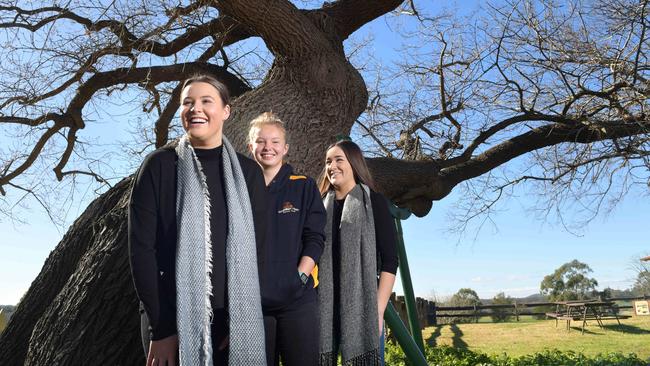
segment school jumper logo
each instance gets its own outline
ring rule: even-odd
[[[292,213],[299,212],[299,209],[294,207],[292,203],[288,201],[287,201],[282,204],[282,209],[277,212],[283,214],[289,213]]]

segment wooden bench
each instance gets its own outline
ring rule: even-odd
[[[571,320],[580,320],[583,318],[579,317],[578,316],[579,319],[572,315],[570,316],[563,313],[554,312],[550,312],[545,314],[548,318],[554,318],[555,320],[556,328],[558,324],[558,320],[565,320],[567,323],[567,329],[569,329]]]
[[[583,308],[583,312],[572,312],[568,311],[563,313],[558,311],[545,313],[547,318],[555,318],[556,328],[560,319],[566,321],[566,326],[567,330],[570,330],[570,321],[582,321],[582,333],[584,333],[584,328],[588,320],[589,321],[596,321],[601,328],[603,327],[602,320],[617,320],[619,326],[620,324],[621,326],[620,319],[626,319],[632,317],[629,315],[620,315],[614,312],[609,311],[609,312],[600,313],[594,309],[589,309],[592,311],[587,311],[587,308]]]
[[[586,320],[614,320],[627,319],[631,317],[630,315],[602,315],[597,317],[592,315],[585,317]],[[574,320],[581,320],[580,316],[579,318]]]

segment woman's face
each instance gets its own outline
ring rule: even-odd
[[[264,169],[277,168],[281,166],[284,158],[288,151],[288,145],[283,131],[275,125],[264,125],[257,130],[257,131],[255,140],[248,146],[258,164]]]
[[[356,184],[352,168],[343,150],[339,146],[334,146],[327,151],[326,156],[326,172],[328,180],[336,190],[345,189],[352,187]]]
[[[181,97],[181,106],[180,113],[183,127],[188,134],[190,142],[193,147],[204,148],[214,148],[220,146],[222,142],[222,134],[223,122],[229,117],[230,111],[230,106],[224,104],[218,92],[213,86],[208,83],[202,82],[194,82],[184,88]]]

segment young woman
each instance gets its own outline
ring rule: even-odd
[[[319,184],[327,212],[327,239],[319,267],[319,289],[321,344],[321,365],[336,365],[338,352],[342,357],[343,365],[383,365],[383,315],[392,290],[398,265],[395,227],[388,209],[388,201],[381,195],[373,191],[373,181],[359,147],[351,141],[340,141],[327,148],[325,166]]]
[[[289,149],[286,139],[286,132],[282,121],[269,111],[257,117],[251,122],[249,134],[249,149],[254,158],[262,168],[266,185],[268,201],[265,264],[262,283],[262,296],[266,334],[268,365],[279,365],[279,357],[285,366],[318,366],[319,342],[318,303],[313,279],[310,275],[319,259],[323,249],[325,236],[324,229],[326,218],[322,201],[314,180],[305,176],[295,174],[292,167],[283,161]]]
[[[263,175],[255,162],[237,153],[222,133],[223,123],[230,115],[229,96],[226,86],[210,76],[196,76],[185,81],[182,89],[180,115],[185,134],[178,142],[159,149],[147,156],[136,176],[131,196],[129,216],[129,240],[130,260],[135,287],[143,309],[143,341],[147,355],[147,365],[265,365],[264,334],[257,260],[261,258],[266,210]]]

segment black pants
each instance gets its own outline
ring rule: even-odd
[[[213,366],[228,366],[228,355],[229,347],[226,346],[223,350],[219,350],[219,347],[222,343],[229,333],[227,318],[227,314],[225,310],[221,309],[222,310],[214,310],[213,322],[211,328],[211,334],[213,349]],[[150,343],[149,320],[145,312],[141,310],[141,334],[145,356],[145,359],[147,359]]]
[[[264,316],[267,362],[267,366],[278,366],[280,357],[284,366],[317,366],[319,362],[319,328],[318,301],[314,301],[290,306],[277,311],[265,311]]]
[[[214,315],[213,318],[213,322],[211,328],[211,334],[213,349],[213,366],[228,366],[228,356],[229,348],[227,345],[223,350],[219,350],[220,345],[222,344],[229,333],[229,325],[227,319],[227,313],[225,309],[213,310]]]

